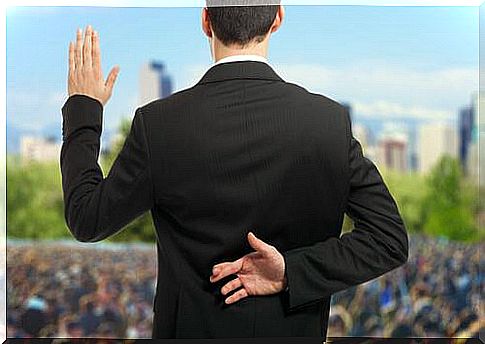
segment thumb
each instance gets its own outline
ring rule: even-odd
[[[249,243],[253,249],[254,248],[257,251],[264,253],[268,252],[268,246],[266,243],[255,236],[254,233],[250,232],[248,234],[248,239]]]
[[[112,68],[108,75],[105,85],[109,94],[113,93],[112,92],[113,87],[119,73],[120,67],[118,66],[116,66]]]

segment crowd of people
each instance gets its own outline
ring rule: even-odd
[[[152,327],[152,304],[156,282],[156,252],[153,246],[141,247],[126,245],[110,247],[106,245],[99,247],[88,244],[81,245],[47,244],[34,243],[30,244],[7,245],[7,337],[92,337],[115,338],[150,338]]]
[[[152,307],[156,283],[156,253],[154,245],[83,244],[10,242],[7,247],[7,337],[82,337],[125,338],[151,338],[153,313]],[[484,293],[485,285],[480,269],[483,264],[479,251],[483,244],[472,245],[411,234],[409,259],[406,264],[378,278],[334,294],[332,299],[327,336],[428,337],[444,336],[451,337],[477,337],[485,318],[485,306],[480,301],[480,295]]]
[[[330,336],[422,337],[477,337],[485,318],[485,307],[479,300],[485,289],[484,277],[479,271],[485,260],[479,256],[479,250],[484,248],[484,243],[472,245],[433,238],[421,235],[410,235],[410,251],[408,263],[380,277],[336,294],[332,295],[329,328]]]

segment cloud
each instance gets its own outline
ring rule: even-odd
[[[397,117],[402,118],[413,118],[427,120],[450,120],[456,115],[456,111],[451,111],[435,109],[417,106],[404,106],[400,104],[386,101],[379,101],[371,103],[352,102],[352,111],[363,117],[377,118],[375,117],[390,119]]]
[[[450,119],[456,115],[459,108],[470,103],[472,93],[478,89],[478,69],[470,68],[451,68],[436,70],[422,70],[381,61],[370,61],[339,67],[332,67],[320,64],[277,64],[273,66],[276,72],[287,81],[295,83],[305,88],[311,92],[323,94],[335,100],[350,103],[357,116],[390,118],[397,117],[408,117],[424,119]]]
[[[41,130],[43,125],[50,122],[54,119],[59,121],[62,119],[60,110],[67,97],[67,92],[58,91],[51,91],[43,93],[33,89],[30,93],[28,89],[17,90],[7,88],[7,120],[14,125],[22,129],[37,132]]]
[[[341,66],[329,66],[322,64],[301,63],[281,64],[271,64],[276,72],[285,80],[299,85],[311,92],[322,94],[337,101],[351,104],[353,113],[360,117],[367,117],[389,119],[396,117],[403,118],[414,118],[428,120],[450,120],[455,118],[459,109],[470,102],[472,93],[478,91],[478,68],[454,67],[443,69],[420,69],[389,62],[376,60],[368,61]],[[180,89],[193,86],[202,76],[209,66],[199,64],[188,66],[185,70],[185,75],[180,77]]]
[[[177,74],[177,84],[173,92],[175,92],[191,87],[197,83],[211,66],[206,64],[192,64],[187,66],[186,66],[180,74]]]

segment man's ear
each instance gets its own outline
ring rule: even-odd
[[[205,6],[202,10],[202,14],[201,19],[202,29],[206,35],[207,37],[211,38],[213,34],[212,33],[208,11],[208,10]]]
[[[272,33],[277,31],[280,27],[283,21],[284,15],[285,15],[285,11],[282,5],[279,5],[279,9],[278,10],[274,21],[271,27],[270,32]]]

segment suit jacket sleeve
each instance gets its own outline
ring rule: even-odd
[[[344,115],[346,120],[349,140],[349,159],[350,179],[349,192],[345,211],[354,222],[354,228],[338,237],[331,237],[323,241],[310,246],[296,248],[282,253],[285,260],[285,271],[289,288],[287,293],[288,299],[288,309],[292,310],[315,302],[347,288],[375,278],[404,264],[408,258],[408,235],[397,206],[375,165],[363,155],[361,144],[353,136],[348,111],[344,110]]]
[[[102,130],[102,120],[103,106],[97,99],[84,95],[76,94],[70,96],[62,107],[63,125],[62,131],[63,139],[60,156],[60,161],[64,206],[64,214],[67,226],[74,237],[80,242],[95,242],[100,241],[112,235],[153,206],[153,194],[148,144],[141,109],[137,107],[128,136],[107,177],[103,179],[103,173],[97,161],[100,153],[100,138]]]

